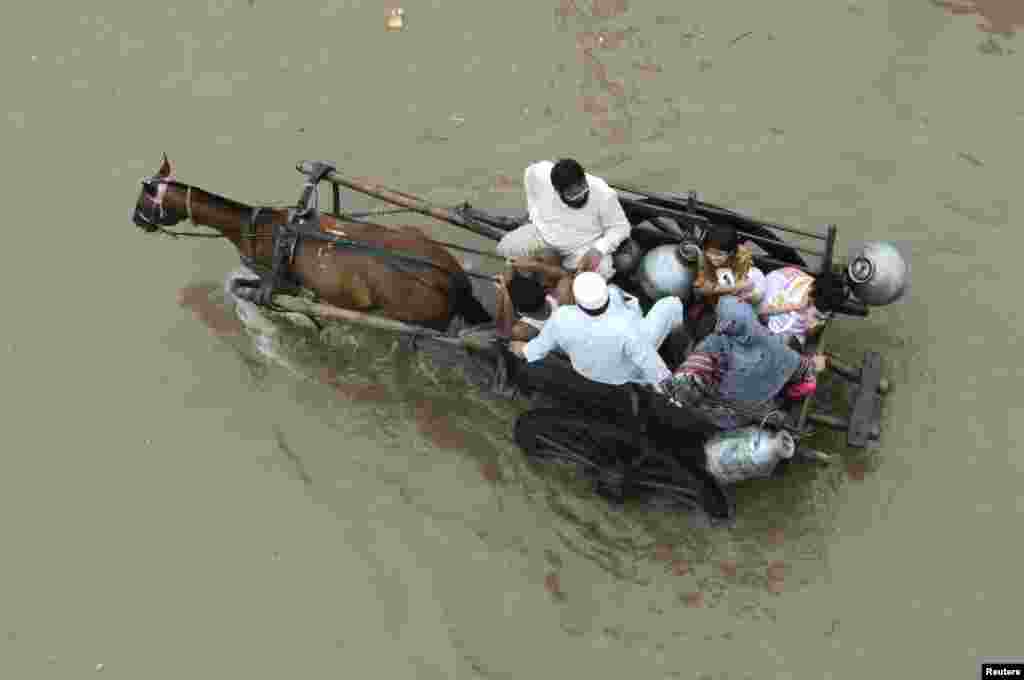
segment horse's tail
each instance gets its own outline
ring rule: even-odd
[[[471,282],[465,272],[452,273],[452,286],[450,290],[453,296],[452,301],[453,316],[459,316],[470,326],[492,322],[493,318],[488,311],[474,295]]]

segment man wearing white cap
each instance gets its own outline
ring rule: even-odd
[[[656,302],[645,318],[642,314],[638,302],[615,285],[609,285],[598,273],[586,272],[576,276],[572,287],[576,305],[563,305],[553,312],[537,337],[528,342],[512,342],[509,349],[530,362],[539,361],[557,348],[568,355],[575,370],[589,380],[617,386],[629,382],[651,385],[657,392],[661,390],[660,383],[672,375],[657,350],[672,331],[683,324],[685,307],[678,297],[666,297]]]
[[[579,163],[572,159],[562,159],[557,162],[541,161],[530,165],[523,174],[530,221],[505,235],[496,247],[496,253],[505,258],[534,256],[546,251],[554,251],[561,258],[563,267],[570,271],[596,271],[608,280],[615,274],[612,254],[630,236],[631,226],[614,191],[603,179],[587,174]]]

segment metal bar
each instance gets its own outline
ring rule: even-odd
[[[507,259],[495,253],[471,248],[453,243],[441,241],[425,237],[424,240],[430,243],[448,248],[498,260],[504,260]],[[359,213],[350,213],[346,214],[334,213],[326,213],[338,219],[377,227],[386,228],[385,226],[370,222],[362,218]],[[408,212],[408,208],[400,208],[393,212]],[[483,278],[490,278],[491,281],[496,279],[479,275],[474,275]],[[466,274],[473,275],[468,272]]]
[[[751,234],[747,233],[740,229],[736,229],[737,234],[748,238],[756,242],[774,244],[807,254],[823,257],[826,253],[812,249],[796,245],[780,240]]]
[[[827,237],[821,234],[761,221],[728,209],[699,201],[695,203],[698,208],[716,214],[750,221],[765,227],[779,230],[825,241]],[[671,194],[645,191],[628,184],[608,184],[614,189],[624,191],[662,202],[677,205],[686,200]]]
[[[300,232],[300,237],[330,243],[336,247],[347,248],[364,251],[386,257],[393,257],[407,261],[416,262],[433,267],[448,274],[456,273],[434,262],[428,258],[409,253],[382,248],[358,241],[341,237],[331,232],[318,231]],[[466,276],[494,282],[498,280],[494,276],[475,273],[460,267]],[[450,244],[436,242],[443,246]],[[374,224],[367,222],[360,222],[364,224]]]
[[[821,257],[824,252],[796,245],[780,240],[751,234],[736,227],[737,233],[757,242],[774,244],[797,251]],[[648,205],[638,201],[631,201],[631,199],[620,199],[620,202],[624,200],[628,203],[638,204],[642,207],[648,208],[667,216],[682,220],[698,220],[704,222],[709,222],[706,217],[685,212],[661,206]],[[781,228],[773,225],[761,224],[764,228],[771,229]],[[754,219],[749,222],[757,223]]]
[[[830,224],[827,229],[827,237],[823,259],[821,266],[821,276],[831,275],[832,263],[837,229],[834,224]]]
[[[847,432],[849,427],[849,421],[842,417],[816,412],[809,412],[806,419],[810,422],[821,425],[843,432]]]
[[[335,171],[331,171],[323,178],[332,183],[346,187],[388,202],[457,226],[494,240],[500,240],[507,232],[479,221],[470,219],[453,210],[433,205],[420,198],[373,183],[343,176]],[[306,160],[296,165],[297,170],[307,175],[311,174],[311,163]]]
[[[809,267],[794,264],[766,256],[755,255],[754,258],[755,264],[765,263],[775,265],[782,267],[795,267],[809,274],[813,274]]]
[[[845,363],[833,355],[829,355],[828,360],[828,367],[834,372],[849,381],[859,384],[861,380],[861,370]],[[881,394],[885,394],[889,392],[890,386],[888,379],[884,377],[879,380],[878,390]]]
[[[374,328],[427,339],[444,344],[480,350],[487,350],[491,344],[470,334],[456,337],[447,335],[438,331],[375,315],[341,308],[329,304],[312,302],[298,297],[280,294],[274,294],[273,305],[281,309],[311,316],[334,319]]]

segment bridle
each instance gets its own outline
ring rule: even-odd
[[[179,220],[168,222],[169,212],[164,204],[164,200],[168,186],[174,186],[185,190],[186,194],[185,205],[187,218],[193,226],[198,226],[195,221],[192,209],[192,186],[178,181],[169,177],[156,175],[144,178],[140,182],[144,188],[142,193],[148,203],[155,208],[154,213],[148,214],[141,210],[136,209],[133,214],[133,219],[140,228],[145,228],[149,231],[162,233],[175,238],[182,237],[221,238],[225,237],[223,233],[209,234],[190,232],[172,231],[166,228]],[[155,197],[145,190],[155,188]]]

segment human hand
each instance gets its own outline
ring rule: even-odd
[[[510,267],[517,269],[529,269],[534,262],[534,258],[520,256],[509,257],[507,262]]]
[[[522,341],[512,341],[509,345],[510,351],[520,357],[525,358],[525,347],[527,343]]]
[[[735,286],[736,294],[741,301],[748,302],[752,301],[755,296],[755,286],[753,281],[748,279]]]
[[[581,260],[578,269],[582,272],[593,272],[597,270],[603,258],[603,254],[595,248],[590,248]]]
[[[825,370],[828,364],[828,360],[827,355],[823,354],[816,354],[813,358],[814,368],[815,372],[820,373]]]

